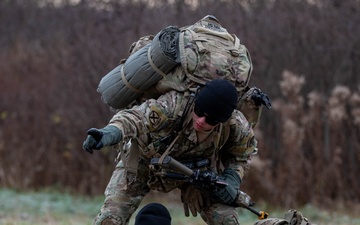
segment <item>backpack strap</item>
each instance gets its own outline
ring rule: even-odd
[[[236,119],[232,118],[226,122],[222,124],[220,124],[219,138],[217,143],[215,144],[216,146],[214,155],[212,159],[212,166],[218,168],[219,171],[218,172],[223,170],[224,168],[224,166],[221,161],[221,156],[222,152],[220,151],[227,141],[230,135],[230,130],[231,132],[230,126],[235,123],[236,123]],[[221,135],[221,134],[223,130],[223,135]]]
[[[189,97],[185,104],[181,104],[181,108],[177,114],[179,116],[176,121],[174,127],[174,131],[173,131],[176,136],[174,139],[161,156],[159,160],[159,164],[163,164],[162,163],[164,159],[169,153],[175,143],[181,135],[185,129],[185,128],[189,123],[191,121],[191,117],[187,117],[191,111],[189,110],[193,108],[193,107],[196,95],[199,91],[199,88],[197,88],[194,94],[189,95]],[[188,118],[187,119],[187,120],[184,119]]]
[[[140,90],[131,85],[127,79],[126,79],[124,71],[124,67],[122,64],[121,69],[121,78],[123,81],[126,87],[133,91],[133,92],[138,93],[142,93],[144,92]]]
[[[163,154],[161,156],[158,163],[160,164],[158,165],[162,165],[162,163],[164,159],[169,153],[175,143],[178,139],[182,133],[182,131],[179,133],[178,134],[167,148]]]
[[[149,47],[147,53],[147,58],[150,65],[157,73],[163,77],[164,77],[167,75],[157,67],[153,61],[151,57],[151,47]]]

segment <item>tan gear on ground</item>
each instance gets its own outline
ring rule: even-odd
[[[210,205],[210,198],[201,193],[203,192],[201,191],[190,184],[184,184],[181,189],[181,199],[183,204],[185,216],[189,218],[189,209],[194,217],[196,217],[198,212],[200,213],[201,212],[203,207],[211,206]]]
[[[311,225],[308,221],[308,219],[303,216],[302,213],[296,210],[292,209],[291,209],[285,214],[285,218],[284,219],[274,218],[270,218],[258,221],[253,225]]]
[[[301,212],[298,211],[293,209],[291,209],[285,214],[285,218],[288,222],[289,220],[289,225],[310,225],[307,218],[304,217]]]

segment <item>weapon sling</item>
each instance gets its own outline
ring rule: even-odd
[[[175,143],[183,132],[184,131],[184,127],[186,127],[190,121],[190,117],[185,123],[185,119],[188,114],[190,109],[194,102],[196,96],[199,91],[200,87],[198,87],[195,92],[195,94],[191,94],[186,104],[183,112],[181,116],[178,120],[176,124],[175,123],[174,133],[177,134],[177,135],[161,156],[159,160],[159,164],[162,165],[164,159],[168,154],[172,148]]]

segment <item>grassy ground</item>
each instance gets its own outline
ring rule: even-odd
[[[53,225],[90,225],[102,204],[103,196],[92,198],[61,193],[54,191],[28,192],[19,192],[7,189],[0,189],[0,225]],[[299,209],[305,216],[309,218],[310,222],[320,225],[360,225],[360,215],[352,216],[336,211],[327,211],[318,209],[311,206],[307,206]],[[172,217],[173,225],[200,225],[204,223],[199,216],[186,218],[183,214],[182,208],[177,196],[169,194],[160,194],[156,193],[145,198],[143,205],[150,202],[159,202],[165,204],[168,208]],[[244,209],[239,210],[241,225],[252,225],[257,221],[257,217],[250,212]],[[277,217],[282,218],[287,210],[283,209],[269,210],[270,217]],[[133,217],[130,222],[130,225],[134,223]]]

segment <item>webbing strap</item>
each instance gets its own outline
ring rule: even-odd
[[[154,63],[151,57],[151,47],[149,47],[147,53],[147,55],[148,61],[150,65],[157,73],[163,77],[164,77],[167,75],[159,69]],[[144,91],[142,91],[136,88],[129,83],[125,76],[124,70],[124,66],[122,66],[121,69],[121,77],[123,81],[126,86],[127,87],[134,92],[139,93],[144,93]]]
[[[156,156],[157,153],[158,152],[153,149],[151,149],[147,152],[145,153],[147,154],[145,154],[147,158],[151,158]],[[159,153],[158,155],[160,155]]]
[[[215,136],[214,144],[215,150],[219,148],[220,141],[221,137],[221,133],[223,129],[223,123],[221,123],[220,122],[219,127],[217,134]]]
[[[148,49],[147,55],[148,61],[151,66],[157,73],[163,77],[164,77],[167,75],[161,71],[154,63],[151,57],[151,45]]]
[[[230,41],[234,41],[233,35],[232,37],[228,32],[220,32],[213,30],[198,26],[200,27],[194,27],[195,32],[200,33],[204,33],[209,34],[223,38]]]
[[[171,143],[166,150],[161,156],[158,162],[161,166],[164,159],[168,154],[170,150],[173,146],[181,134],[182,133],[181,131]]]
[[[216,142],[219,142],[215,144],[216,146],[214,156],[212,159],[212,166],[216,167],[217,168],[221,171],[225,168],[224,167],[222,164],[221,159],[221,154],[220,150],[224,145],[228,139],[230,135],[230,126],[228,122],[219,125],[221,126],[219,130],[218,141]],[[222,143],[220,145],[221,133],[224,129],[224,135],[222,141],[221,141]]]
[[[125,76],[124,70],[124,66],[122,66],[121,69],[121,77],[125,85],[131,90],[137,93],[142,93],[144,92],[132,86],[127,80]]]
[[[205,53],[207,51],[206,47],[204,47],[202,43],[204,41],[208,41],[204,38],[200,38],[200,37],[196,32],[192,31],[194,30],[186,29],[191,33],[192,39],[196,44],[198,48],[198,51],[201,53]]]
[[[165,151],[161,156],[159,160],[159,163],[161,166],[164,159],[169,153],[173,146],[180,136],[184,131],[191,120],[193,118],[189,117],[188,117],[186,121],[184,121],[182,125],[182,129],[181,131],[177,133],[177,135]],[[192,106],[193,102],[192,101],[190,106],[188,104],[190,99],[188,99],[187,103],[186,103],[184,111],[182,113],[186,115],[181,115],[181,117],[186,116],[189,112],[187,111],[191,108],[187,108]],[[183,103],[182,106],[184,105]]]
[[[240,43],[240,39],[236,37],[234,37],[235,40],[234,45],[235,49],[239,49]]]

